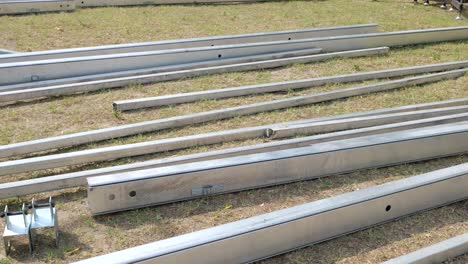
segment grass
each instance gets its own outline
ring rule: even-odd
[[[364,23],[377,23],[382,31],[467,25],[467,21],[455,21],[454,15],[433,7],[414,5],[409,1],[379,1],[361,0],[345,1],[332,0],[328,1],[290,1],[248,4],[107,8],[81,9],[74,13],[66,13],[0,17],[0,48],[27,51],[230,34]],[[468,155],[377,169],[367,170],[334,177],[242,192],[91,218],[86,206],[86,191],[75,189],[35,195],[40,199],[52,194],[58,201],[60,227],[62,236],[60,249],[43,244],[33,257],[15,250],[9,258],[0,253],[0,263],[28,262],[33,263],[70,262],[181,234],[312,201],[468,161]],[[149,96],[296,79],[468,59],[468,42],[464,41],[392,49],[388,55],[364,58],[342,59],[270,70],[224,74],[150,85],[139,85],[78,95],[65,96],[7,106],[0,106],[0,144],[5,144],[209,110],[349,87],[350,85],[329,85],[317,88],[220,100],[208,100],[195,103],[126,113],[113,112],[112,101]],[[468,202],[461,202],[453,205],[419,214],[263,261],[269,263],[375,263],[406,253],[468,231]],[[102,142],[50,152],[55,153],[129,143],[300,119],[457,98],[468,97],[468,76],[418,87],[409,87],[389,92],[365,95],[342,100],[248,116]],[[0,182],[40,177],[51,174],[107,166],[157,158],[258,143],[265,139],[253,139],[117,160],[2,177]],[[32,197],[0,201],[18,206]],[[463,256],[448,263],[467,263],[467,257]]]

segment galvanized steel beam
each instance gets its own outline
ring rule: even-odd
[[[220,132],[189,137],[160,140],[114,146],[94,149],[43,156],[10,161],[0,162],[0,176],[5,175],[55,168],[94,162],[114,160],[120,158],[128,157],[175,150],[198,146],[220,143],[230,141],[227,132],[223,136],[219,136]],[[273,137],[279,132],[279,137],[285,137],[300,134],[306,135],[324,133],[382,125],[393,123],[397,123],[420,119],[464,113],[468,113],[468,106],[454,107],[381,115],[361,117],[295,125],[285,131],[280,127],[267,129],[267,136],[272,135],[270,131],[273,131]],[[255,130],[250,133],[245,132],[246,137],[250,139]]]
[[[441,263],[451,258],[454,258],[468,252],[468,233],[463,234],[438,243],[427,247],[393,259],[384,262],[381,264],[422,264]]]
[[[0,63],[6,63],[28,61],[88,56],[149,51],[172,49],[190,48],[208,46],[232,45],[259,42],[282,41],[344,35],[372,33],[377,32],[377,24],[363,24],[361,25],[339,26],[333,27],[313,28],[293,30],[255,33],[196,38],[171,40],[125,44],[109,45],[89,47],[40,51],[4,56],[0,56]],[[76,4],[80,5],[79,0]]]
[[[119,70],[128,70],[148,67],[165,66],[216,59],[220,55],[224,58],[253,55],[261,53],[275,52],[295,49],[322,48],[324,52],[331,52],[380,47],[385,46],[398,46],[468,39],[468,27],[461,27],[429,29],[382,33],[375,33],[307,39],[261,43],[231,45],[214,47],[192,48],[184,49],[108,55],[74,58],[58,59],[52,60],[5,64],[0,65],[0,84],[9,84],[78,76],[116,71],[117,69],[109,67],[110,63],[114,66],[124,64]],[[187,55],[187,52],[191,56],[179,56],[182,54]],[[12,76],[12,71],[17,74]]]
[[[468,198],[468,164],[460,165],[383,184],[284,209],[222,225],[127,249],[77,262],[81,264],[94,263],[177,263],[184,262],[209,264],[214,263],[244,263],[267,258],[364,229],[422,211],[435,208],[466,199]]]
[[[180,127],[238,116],[246,115],[304,105],[376,92],[380,92],[398,88],[410,85],[418,85],[450,78],[455,78],[464,75],[468,69],[457,70],[398,80],[367,85],[358,87],[339,90],[310,95],[293,97],[284,99],[229,108],[162,119],[96,130],[31,141],[12,144],[4,146],[0,146],[0,152],[4,152],[13,153],[8,155],[23,153],[28,153],[82,144],[138,134],[172,128]]]
[[[75,0],[4,0],[0,2],[0,15],[15,14],[38,13],[43,12],[66,11],[71,11],[75,9]]]
[[[310,146],[199,162],[171,166],[88,178],[88,205],[92,214],[101,214],[196,198],[208,195],[232,192],[275,185],[366,169],[460,154],[468,151],[468,122],[455,123],[341,140],[315,144]]]
[[[269,0],[77,0],[77,6],[82,7],[91,7],[114,6],[126,6],[149,5],[165,5],[186,4],[192,4],[225,3],[229,3],[262,2],[266,2]]]
[[[113,104],[115,110],[122,111],[161,106],[193,102],[201,100],[217,99],[235,97],[256,94],[283,91],[287,91],[293,89],[298,89],[309,88],[324,85],[330,83],[341,83],[361,81],[370,79],[389,78],[435,72],[439,71],[450,70],[468,67],[468,61],[453,62],[427,65],[375,71],[354,73],[334,76],[330,76],[307,79],[263,84],[203,91],[160,96],[154,97],[116,101]]]
[[[303,50],[297,50],[281,52],[277,52],[258,55],[240,57],[228,59],[213,60],[201,62],[176,65],[171,66],[147,68],[138,70],[122,71],[107,73],[68,78],[57,79],[45,81],[40,81],[32,83],[25,83],[0,86],[0,92],[7,91],[22,90],[46,86],[62,84],[69,84],[86,81],[97,80],[126,77],[133,77],[139,75],[143,75],[166,72],[170,72],[200,68],[212,67],[263,61],[273,60],[287,58],[303,57],[320,53],[321,49],[307,49]],[[367,55],[367,53],[362,51],[357,51],[355,52],[347,53],[347,56],[360,56]]]
[[[333,131],[346,130],[381,125],[389,123],[394,123],[433,117],[449,114],[468,113],[468,108],[464,106],[460,107],[456,107],[427,110],[391,114],[360,117],[341,120],[334,120],[322,122],[286,125],[269,128],[267,129],[266,136],[274,139],[292,137],[300,135],[307,135],[332,132]]]
[[[262,69],[275,68],[295,64],[316,62],[336,58],[344,58],[385,54],[390,50],[386,47],[379,48],[330,53],[269,60],[264,61],[243,63],[213,67],[165,72],[168,68],[172,68],[175,66],[146,69],[139,71],[134,71],[133,75],[130,71],[105,74],[107,76],[112,75],[112,79],[102,79],[104,75],[94,75],[39,82],[15,85],[1,86],[0,90],[10,90],[12,91],[0,92],[0,102],[7,102],[53,96],[79,93],[111,88],[120,87],[133,84],[143,84],[170,81],[207,75],[241,71],[246,71]],[[178,65],[174,67],[195,67],[194,63],[187,65]],[[114,78],[115,75],[132,76]],[[141,74],[149,71],[150,74],[142,75]],[[159,73],[151,73],[156,71],[163,71]],[[30,86],[34,87],[29,89],[24,89]],[[54,84],[59,83],[59,85]]]
[[[299,120],[265,125],[261,126],[236,129],[217,132],[194,135],[169,139],[163,139],[163,141],[176,142],[180,142],[190,140],[194,140],[216,142],[242,140],[268,136],[268,129],[274,127],[282,127],[292,125],[305,123],[320,122],[350,118],[355,118],[365,116],[378,115],[433,109],[437,109],[449,107],[463,106],[468,104],[468,97],[460,99],[441,101],[430,103],[411,105],[361,112],[316,118]],[[29,145],[34,145],[41,142],[41,140],[33,141],[0,146],[0,158],[3,158],[18,155],[32,153],[38,151],[37,148],[33,148]]]
[[[171,66],[183,64],[250,56],[289,51],[311,49],[316,48],[311,45],[309,41],[303,40],[294,40],[289,41],[267,42],[230,45],[211,47],[201,47],[155,51],[138,52],[81,57],[9,63],[0,64],[0,85],[4,85],[33,82],[41,80],[47,80],[108,73],[158,67]],[[316,50],[317,53],[321,50]]]
[[[36,193],[82,186],[86,186],[86,178],[89,177],[119,173],[174,165],[244,155],[307,146],[318,143],[376,134],[385,133],[423,127],[464,121],[468,121],[468,113],[466,113],[418,120],[374,127],[332,133],[288,140],[227,149],[193,154],[135,163],[90,170],[63,174],[0,184],[0,199],[7,198]]]

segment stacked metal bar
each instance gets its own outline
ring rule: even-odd
[[[73,51],[41,52],[43,53],[0,56],[0,73],[0,102],[7,102],[90,91],[123,86],[130,84],[166,81],[209,74],[260,69],[289,65],[295,63],[306,63],[340,57],[350,57],[376,55],[388,52],[388,47],[466,39],[468,35],[468,27],[457,27],[380,33],[365,33],[337,36],[337,29],[331,29],[331,36],[323,36],[325,31],[318,31],[322,36],[313,38],[306,34],[299,34],[299,39],[295,38],[290,40],[263,42],[259,36],[254,36],[257,42],[249,42],[253,36],[217,38],[218,42],[235,40],[242,43],[204,47],[174,48],[177,44],[167,42],[129,47],[106,47]],[[195,45],[205,44],[214,40],[201,39],[203,40],[186,40],[181,43],[196,43]],[[117,53],[102,55],[88,55],[99,51],[110,52],[114,49],[124,53]],[[162,48],[170,45],[170,49],[147,51],[151,47]],[[128,53],[133,48],[142,48],[147,50]],[[271,34],[276,37],[294,33]],[[75,53],[87,55],[76,57],[69,57]],[[369,30],[369,25],[365,25],[363,30]],[[323,54],[313,55],[318,52],[324,52]],[[36,60],[40,58],[50,58],[43,60]],[[349,29],[355,32],[355,27]]]
[[[101,214],[243,190],[335,175],[358,170],[463,154],[468,150],[468,98],[288,122],[116,146],[40,156],[0,162],[0,176],[57,168],[245,139],[263,138],[269,140],[289,138],[284,140],[91,170],[0,184],[0,199],[79,186],[88,186],[88,203],[92,214]],[[277,67],[297,63],[315,62],[332,58],[345,58],[383,54],[393,47],[416,44],[468,39],[468,27],[433,29],[377,33],[375,24],[215,37],[3,55],[0,55],[0,102],[10,102],[117,87],[129,84],[165,81],[210,74]],[[154,251],[153,244],[89,261],[132,262],[190,260],[205,263],[226,261],[223,256],[206,259],[208,251],[217,252],[218,247],[233,246],[235,250],[228,261],[241,262],[251,261],[278,254],[422,210],[466,199],[466,164],[454,168],[348,194],[305,205],[299,210],[291,209],[241,222],[196,233],[155,243],[159,249]],[[462,77],[468,72],[468,61],[452,62],[265,84],[114,102],[114,110],[121,111],[214,99],[308,88],[334,83],[358,82],[375,79],[392,79],[364,85],[352,85],[348,88],[162,119],[0,146],[0,158],[5,158],[190,125],[240,116],[388,91],[409,86],[421,90],[426,84]],[[249,237],[264,234],[266,244],[249,244]],[[332,213],[334,218],[352,221],[342,229],[343,223],[327,226]],[[284,241],[271,238],[276,231],[287,235]],[[303,227],[312,223],[314,227],[305,239]],[[431,194],[429,201],[422,201],[420,193]],[[360,221],[370,213],[373,221]],[[401,204],[402,197],[411,198],[409,203]],[[370,210],[356,215],[355,210]],[[184,245],[176,244],[183,240],[190,241]],[[444,192],[451,187],[453,192]]]
[[[426,210],[463,200],[468,199],[468,163],[460,165],[356,191],[254,217],[159,241],[78,262],[83,263],[177,263],[181,262],[202,263],[245,263],[266,258],[357,231],[392,220]],[[224,254],[228,248],[229,254]]]

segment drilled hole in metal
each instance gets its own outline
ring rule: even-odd
[[[109,196],[109,200],[114,200],[115,199],[115,195],[114,194],[110,194]]]
[[[135,197],[136,195],[136,191],[130,191],[129,194],[130,197]]]
[[[391,205],[387,205],[385,209],[387,212],[391,210]]]

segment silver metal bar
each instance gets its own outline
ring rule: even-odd
[[[256,62],[286,58],[292,58],[312,55],[320,53],[321,49],[306,49],[304,50],[297,50],[281,52],[270,53],[259,55],[247,56],[228,59],[213,60],[201,62],[176,65],[135,70],[114,72],[110,73],[90,75],[70,78],[66,78],[44,81],[40,81],[32,83],[25,83],[0,86],[0,92],[7,91],[21,90],[41,87],[46,86],[62,84],[68,84],[87,81],[108,79],[126,77],[133,77],[139,75],[144,75],[157,73],[179,71],[200,68],[213,67],[234,64],[239,64],[252,62]],[[348,56],[359,56],[366,55],[368,54],[362,51],[356,51],[358,52],[347,53]]]
[[[334,120],[321,122],[287,125],[274,127],[267,129],[266,135],[271,138],[276,139],[281,138],[292,137],[300,135],[307,135],[334,132],[332,131],[346,130],[374,126],[420,119],[427,118],[449,114],[468,113],[468,108],[464,106],[460,107],[455,107],[435,109],[400,113],[371,116],[360,117],[341,120]]]
[[[147,5],[165,5],[186,4],[197,4],[220,3],[234,3],[257,2],[266,2],[269,0],[78,0],[77,5],[81,7],[91,7],[114,6],[124,6]]]
[[[72,152],[23,159],[10,161],[0,162],[0,176],[5,175],[62,167],[87,163],[112,160],[122,158],[181,149],[197,146],[213,144],[229,141],[228,132],[221,136],[211,133],[188,137],[159,140],[115,146]],[[324,133],[375,126],[441,116],[464,113],[468,113],[468,106],[453,107],[389,114],[336,120],[295,125],[286,131],[280,128],[270,128],[266,130],[273,131],[273,137],[279,131],[280,137],[284,137],[299,134],[313,134]],[[251,133],[245,133],[247,137],[251,137]]]
[[[92,214],[101,214],[196,198],[203,196],[237,191],[281,184],[360,170],[459,154],[468,151],[468,122],[462,122],[348,139],[315,144],[311,146],[204,161],[151,169],[87,178],[88,186],[88,205]]]
[[[141,84],[170,81],[207,75],[241,71],[246,71],[262,69],[275,68],[300,63],[308,63],[322,61],[335,58],[344,58],[385,54],[390,50],[386,47],[379,48],[330,53],[269,60],[264,61],[244,63],[204,68],[175,71],[133,76],[101,80],[102,75],[98,75],[86,76],[49,81],[39,82],[42,86],[29,89],[24,88],[31,85],[14,85],[2,86],[0,90],[4,89],[15,90],[22,89],[24,90],[18,91],[0,92],[0,102],[6,102],[30,99],[51,96],[80,93],[124,86],[134,84]],[[53,86],[48,86],[48,84],[61,83],[63,82],[67,83]],[[85,82],[68,83],[78,79]],[[114,75],[122,74],[126,75],[130,72],[119,72]],[[148,71],[155,71],[154,67]],[[175,67],[184,67],[188,65],[182,66],[179,65]],[[164,67],[163,71],[168,68]],[[86,79],[91,78],[91,80]]]
[[[303,138],[293,139],[235,148],[186,155],[135,163],[71,173],[0,184],[0,199],[2,199],[43,192],[82,186],[86,186],[86,178],[89,177],[119,173],[174,165],[236,156],[307,146],[313,144],[375,134],[385,133],[402,130],[464,121],[468,121],[468,113],[431,118],[394,124],[373,127],[332,133],[307,137]]]
[[[379,115],[433,109],[437,109],[449,107],[463,106],[468,104],[468,97],[460,99],[441,101],[430,103],[411,105],[361,112],[316,118],[299,120],[265,125],[255,127],[251,127],[201,134],[162,140],[161,142],[165,141],[172,142],[179,142],[192,140],[196,140],[200,142],[220,142],[242,140],[268,136],[268,129],[274,127],[280,127],[304,123],[323,122],[333,120],[338,120],[348,118],[354,118],[366,116]],[[3,158],[18,155],[32,153],[36,151],[36,148],[31,148],[30,144],[40,143],[40,139],[39,141],[26,142],[0,146],[0,158]]]
[[[20,1],[14,0],[6,0],[0,1],[0,15],[13,14],[38,13],[43,12],[66,11],[71,11],[75,9],[75,0],[24,0]]]
[[[41,80],[47,80],[116,72],[175,65],[208,61],[258,55],[279,52],[310,49],[315,48],[306,40],[293,40],[289,41],[265,42],[207,47],[199,47],[183,49],[179,49],[125,53],[81,57],[9,63],[0,64],[0,85],[34,82]]]
[[[391,182],[284,209],[234,222],[182,235],[104,255],[77,262],[81,264],[94,263],[179,263],[184,262],[209,264],[214,263],[244,263],[266,258],[348,234],[419,212],[467,199],[468,179],[468,163]],[[224,253],[229,249],[229,254]]]
[[[468,61],[453,62],[392,69],[376,71],[356,73],[299,80],[238,87],[177,94],[145,98],[116,101],[113,104],[115,110],[121,111],[177,104],[193,102],[201,100],[227,98],[248,95],[281,91],[287,91],[291,89],[300,89],[314,87],[324,85],[330,83],[341,83],[361,81],[372,79],[387,78],[411,75],[463,68],[468,67]]]
[[[17,52],[12,50],[2,49],[0,49],[0,57],[5,54],[11,54],[16,53],[17,55]]]
[[[156,120],[149,121],[78,133],[25,142],[17,143],[4,146],[0,146],[0,152],[7,151],[14,154],[35,152],[45,150],[77,145],[149,132],[178,127],[239,116],[263,112],[292,107],[326,101],[375,92],[385,91],[411,85],[418,85],[449,78],[455,78],[464,75],[468,69],[457,70],[398,80],[333,91],[310,95],[294,97],[278,100],[223,109]]]
[[[356,25],[316,28],[309,28],[297,30],[293,30],[230,35],[186,39],[168,40],[152,42],[146,42],[126,44],[109,45],[77,48],[53,50],[29,52],[23,54],[7,55],[0,56],[0,63],[54,59],[75,57],[125,53],[162,50],[169,49],[175,49],[211,46],[241,44],[259,42],[282,41],[344,35],[373,33],[377,32],[377,24],[363,24],[361,25]],[[77,1],[76,5],[80,5],[81,1]]]
[[[416,251],[390,260],[382,263],[383,264],[420,264],[441,263],[447,260],[461,255],[468,252],[468,233],[463,234],[441,242]]]
[[[0,65],[0,84],[9,84],[78,76],[115,71],[119,68],[108,67],[111,63],[114,67],[118,64],[121,70],[128,70],[140,68],[172,65],[216,59],[220,55],[224,58],[228,58],[274,52],[297,49],[322,48],[324,52],[331,52],[380,47],[386,45],[387,47],[468,39],[468,26],[461,27],[415,30],[383,33],[376,33],[341,36],[260,43],[231,45],[214,47],[206,47],[159,51],[107,55],[39,61],[5,64]],[[179,56],[182,54],[190,56]]]

